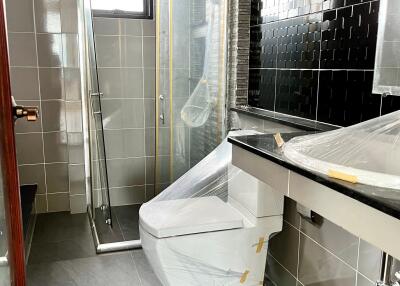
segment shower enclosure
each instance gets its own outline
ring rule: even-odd
[[[153,71],[154,77],[151,81],[142,80],[144,85],[153,85],[150,89],[154,91],[150,98],[135,96],[135,99],[116,98],[111,102],[108,88],[102,82],[102,73],[111,71],[110,67],[103,67],[99,57],[100,40],[109,38],[97,36],[93,28],[93,22],[100,20],[93,17],[90,7],[90,0],[83,0],[81,10],[81,36],[83,40],[82,48],[85,60],[83,64],[86,68],[83,79],[86,97],[85,130],[86,151],[87,187],[89,191],[90,202],[88,209],[91,219],[94,237],[99,252],[139,247],[138,212],[140,205],[158,194],[203,158],[219,144],[225,136],[226,18],[227,0],[159,0],[154,4],[155,38],[132,37],[119,31],[118,40],[125,50],[128,41],[142,41],[142,50],[145,41],[154,40],[155,50],[155,66],[148,69],[138,66],[128,71]],[[115,147],[107,134],[119,132],[123,135],[123,147],[136,149],[137,142],[145,143],[143,155],[133,152],[131,156],[115,157]],[[129,128],[115,130],[109,122],[119,116],[129,123],[131,116],[144,117],[144,127],[128,124]],[[121,196],[115,199],[116,193],[127,190],[124,194],[127,198],[133,192],[143,192],[143,200],[135,203]],[[127,171],[126,185],[115,186],[116,177]],[[115,20],[128,31],[129,25],[137,25],[137,21],[121,20]],[[123,61],[126,56],[120,58],[121,71],[126,74],[128,64]],[[133,169],[130,174],[130,166],[144,161],[144,169]],[[122,107],[114,107],[117,100],[123,102]],[[147,23],[141,22],[142,31]],[[135,88],[131,88],[128,93],[135,92]],[[116,164],[123,161],[122,167]],[[109,112],[111,104],[114,108]],[[129,133],[136,135],[124,136]]]

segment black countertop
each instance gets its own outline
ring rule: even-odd
[[[255,135],[232,137],[227,138],[229,142],[250,152],[262,157],[323,185],[385,213],[400,220],[400,190],[376,187],[362,184],[354,184],[331,178],[325,175],[307,170],[289,161],[284,155],[281,148],[278,147],[272,134]],[[285,142],[289,141],[291,138],[314,133],[315,132],[296,132],[292,133],[281,134]]]

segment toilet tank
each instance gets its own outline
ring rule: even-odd
[[[262,217],[278,215],[283,215],[283,206],[284,196],[277,191],[274,191],[271,187],[245,172],[241,171],[228,182],[228,195],[238,203],[256,217]],[[230,168],[234,168],[231,165]]]

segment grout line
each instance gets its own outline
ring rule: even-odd
[[[146,185],[147,184],[138,184],[136,185],[130,185],[122,186],[114,187],[110,187],[110,189],[119,189],[133,187],[142,187]]]
[[[292,71],[290,70],[297,71],[346,71],[351,72],[349,71],[368,72],[374,72],[374,69],[348,69],[344,68],[340,69],[316,68],[318,69],[306,68],[277,68],[279,67],[273,68],[267,68],[259,67],[255,67],[253,68],[249,68],[249,70],[277,70]]]
[[[132,250],[130,253],[131,258],[135,268],[135,270],[137,274],[139,280],[139,284],[141,284],[137,286],[142,286],[143,284],[142,279],[137,266],[136,263],[134,255],[134,253]]]
[[[300,228],[301,230],[302,221],[301,217],[300,217],[298,233],[299,237],[298,235],[298,244],[297,248],[298,246],[297,253],[297,262],[296,277],[297,281],[299,278],[299,274],[300,258],[300,252],[301,236],[301,232]]]
[[[359,285],[358,284],[358,275],[357,275],[359,267],[360,250],[360,244],[361,240],[362,239],[358,238],[358,241],[357,256],[356,269],[355,286]]]
[[[317,88],[317,98],[315,114],[315,121],[318,121],[318,109],[319,105],[320,89],[320,85],[321,67],[321,63],[322,45],[322,27],[321,27],[319,32],[320,34],[319,48],[318,63],[318,69]],[[323,19],[323,17],[321,20],[321,24]]]
[[[37,36],[36,17],[35,0],[32,1],[33,9],[32,7],[33,19],[33,30],[35,43],[36,61],[37,76],[38,84],[38,89],[40,112],[42,112],[43,111],[42,106],[42,101],[40,77],[39,63],[38,56],[38,45]],[[49,210],[49,205],[47,195],[48,191],[47,178],[47,174],[45,166],[43,167],[44,175],[45,190],[46,200],[46,212],[50,211]],[[46,161],[45,150],[44,138],[43,129],[43,118],[44,117],[40,116],[41,127],[42,133],[41,131],[42,143],[43,163],[47,162]]]
[[[82,193],[84,194],[69,194],[70,197],[75,197],[82,196],[86,197],[86,194]]]
[[[283,266],[269,251],[267,255],[270,255],[275,261],[277,263],[286,271],[294,278],[297,280],[297,278],[284,266]]]
[[[299,230],[301,234],[302,234],[307,238],[309,239],[331,255],[336,258],[347,266],[353,270],[357,273],[357,270],[347,262],[343,260],[343,259],[339,257],[330,250],[328,249],[324,246],[311,237],[307,235],[307,234],[300,230]]]
[[[357,272],[358,275],[357,276],[359,275],[366,279],[367,280],[372,283],[374,283],[375,286],[377,282],[378,281],[373,281],[369,278],[360,272]]]
[[[144,155],[146,155],[147,146],[146,145],[146,131],[145,133],[146,127],[146,107],[145,100],[144,87],[145,83],[144,78],[145,77],[144,70],[144,53],[143,28],[143,20],[140,21],[141,27],[142,40],[141,38],[142,50],[141,54],[142,62],[142,69],[141,67],[142,75],[142,95],[143,103],[142,101],[143,111],[143,137]],[[146,185],[147,177],[147,161],[145,158],[144,163],[144,181]],[[147,188],[145,184],[145,201],[147,201]]]

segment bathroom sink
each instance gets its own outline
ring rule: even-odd
[[[393,113],[361,123],[356,125],[327,132],[295,137],[285,144],[283,148],[284,155],[288,160],[297,165],[309,170],[354,183],[359,183],[379,187],[400,190],[400,110]]]

